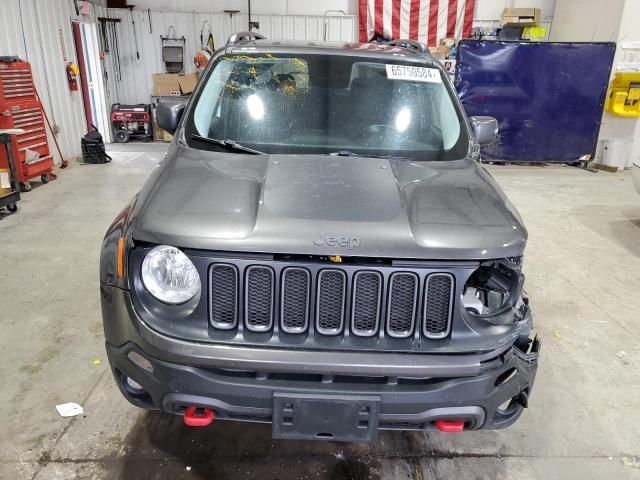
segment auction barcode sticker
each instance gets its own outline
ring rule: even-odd
[[[442,83],[442,81],[439,70],[431,68],[400,65],[393,65],[387,64],[386,67],[387,77],[391,79],[398,80],[416,81],[436,83]]]

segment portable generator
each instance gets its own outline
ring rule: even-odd
[[[149,104],[126,105],[117,103],[112,105],[111,114],[112,133],[116,142],[122,143],[126,143],[132,138],[144,139],[146,141],[151,141],[153,136],[153,132],[151,116],[151,108]]]

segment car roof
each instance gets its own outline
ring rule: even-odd
[[[421,53],[415,50],[401,46],[381,43],[333,42],[317,41],[252,39],[225,46],[225,53],[230,54],[266,53],[291,54],[318,54],[352,56],[361,56],[384,59],[390,58],[433,64],[433,59],[429,53]]]

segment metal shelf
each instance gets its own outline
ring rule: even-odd
[[[17,176],[17,171],[12,149],[11,146],[11,136],[25,134],[24,130],[15,129],[7,130],[0,129],[0,144],[2,144],[2,148],[5,148],[7,153],[9,174],[9,178],[12,191],[4,196],[0,197],[0,208],[6,207],[13,212],[17,211],[17,203],[20,199],[20,188]]]

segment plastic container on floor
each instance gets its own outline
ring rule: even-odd
[[[620,169],[624,169],[627,163],[630,154],[631,140],[623,139],[609,139],[603,141],[603,164],[610,167],[614,167]]]

